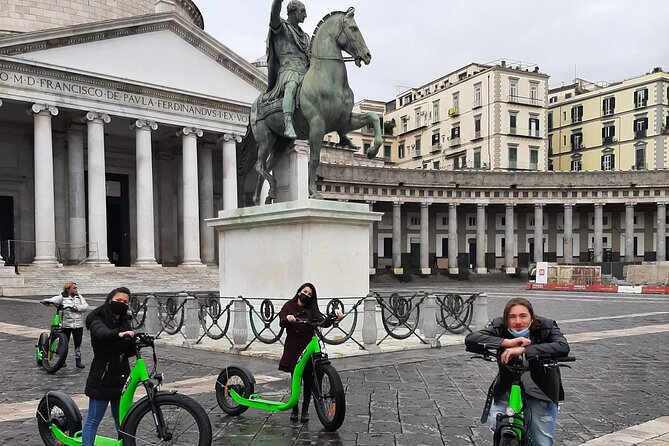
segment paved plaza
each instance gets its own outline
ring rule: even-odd
[[[214,445],[491,445],[491,433],[479,420],[487,389],[495,373],[496,365],[471,358],[459,344],[438,348],[340,358],[333,361],[345,384],[347,396],[346,422],[337,433],[324,433],[312,407],[310,423],[290,423],[287,412],[272,414],[251,410],[236,418],[227,417],[217,406],[213,389],[214,379],[225,364],[243,363],[257,375],[259,393],[269,398],[286,398],[289,375],[279,372],[275,360],[237,356],[219,352],[170,346],[158,346],[159,370],[165,372],[166,388],[174,387],[196,398],[208,412],[213,426]],[[646,446],[669,445],[669,311],[669,296],[535,292],[526,291],[521,281],[502,280],[499,284],[489,280],[485,282],[415,281],[409,284],[387,282],[372,284],[379,289],[435,289],[466,292],[487,291],[490,317],[499,314],[507,299],[514,296],[529,297],[539,314],[555,318],[570,341],[572,354],[578,358],[572,369],[562,369],[566,400],[561,406],[555,444],[601,446],[642,444]],[[34,353],[35,334],[48,326],[52,311],[37,304],[37,297],[0,298],[0,336],[4,360],[0,366],[0,430],[3,436],[2,444],[40,446],[34,414],[37,402],[47,390],[64,390],[74,396],[83,413],[87,400],[82,394],[88,370],[78,370],[71,364],[54,375],[49,375],[35,366]],[[86,363],[90,361],[90,341],[85,334],[83,356]],[[111,416],[103,421],[103,431],[109,434],[112,426]],[[100,305],[101,299],[93,297],[91,303]]]

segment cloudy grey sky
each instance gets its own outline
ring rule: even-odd
[[[370,65],[360,68],[349,64],[349,76],[356,100],[365,99],[390,100],[404,87],[418,87],[471,62],[484,63],[500,59],[518,60],[539,65],[540,71],[550,75],[550,87],[570,82],[576,76],[592,81],[618,81],[643,74],[658,66],[669,71],[669,0],[358,0],[304,0],[308,16],[302,27],[310,35],[322,17],[333,10],[345,10],[350,6],[356,7],[356,19],[373,57]],[[204,16],[205,31],[251,62],[264,55],[271,0],[194,0]],[[285,10],[288,0],[283,0],[282,17],[286,16]]]

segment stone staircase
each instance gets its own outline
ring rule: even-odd
[[[90,295],[105,295],[114,288],[126,285],[133,293],[196,291],[219,291],[219,271],[217,266],[191,268],[181,267],[97,267],[87,266],[43,267],[25,266],[19,268],[20,275],[16,275],[13,267],[0,267],[0,296],[53,296],[62,291],[63,284],[68,281],[76,281],[80,293],[85,296]]]

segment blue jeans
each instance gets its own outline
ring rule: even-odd
[[[526,417],[528,410],[531,414],[531,423],[528,431],[529,437],[532,441],[532,446],[553,446],[553,436],[556,425],[558,413],[558,408],[553,402],[539,399],[526,394]],[[495,401],[491,407],[489,419],[490,427],[494,430],[496,426],[496,413],[504,413],[509,401]]]
[[[108,405],[111,404],[111,409],[117,431],[120,430],[119,415],[120,397],[111,401],[103,400],[89,399],[89,407],[85,422],[84,423],[82,433],[82,446],[94,446],[96,436],[99,424],[104,416]]]

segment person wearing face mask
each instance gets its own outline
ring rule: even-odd
[[[505,306],[502,317],[497,317],[482,330],[470,333],[464,340],[467,351],[481,354],[485,352],[484,345],[501,349],[499,372],[492,386],[493,398],[489,419],[494,431],[497,413],[503,413],[508,404],[509,392],[512,382],[512,377],[503,364],[507,364],[511,359],[524,355],[529,360],[540,356],[556,358],[568,356],[570,349],[568,343],[554,320],[535,315],[532,304],[524,298],[514,298],[509,300]],[[564,399],[564,395],[559,368],[542,368],[533,369],[523,374],[521,379],[526,395],[526,402],[532,415],[530,427],[528,433],[534,446],[553,446],[553,435],[557,421],[558,403]]]
[[[278,369],[292,374],[300,356],[314,335],[314,330],[307,325],[295,323],[297,318],[322,322],[323,327],[332,326],[333,320],[324,316],[318,306],[316,289],[312,283],[305,283],[299,287],[294,297],[283,306],[279,314],[280,326],[286,329],[286,338],[283,352]],[[308,410],[311,397],[312,370],[308,365],[303,372],[303,398],[301,422],[309,422]],[[297,404],[292,410],[290,418],[295,423],[298,419],[299,413]],[[343,313],[339,310],[335,310],[335,316],[340,321],[343,317]]]
[[[106,411],[110,404],[117,431],[120,427],[119,418],[119,406],[122,390],[130,371],[130,367],[128,358],[135,355],[135,346],[133,340],[134,333],[131,328],[128,307],[131,295],[130,291],[124,287],[120,287],[113,290],[108,294],[104,304],[91,312],[86,319],[86,327],[90,332],[91,341],[94,356],[86,384],[85,393],[89,398],[89,406],[87,416],[82,429],[82,446],[93,446],[98,427]]]

